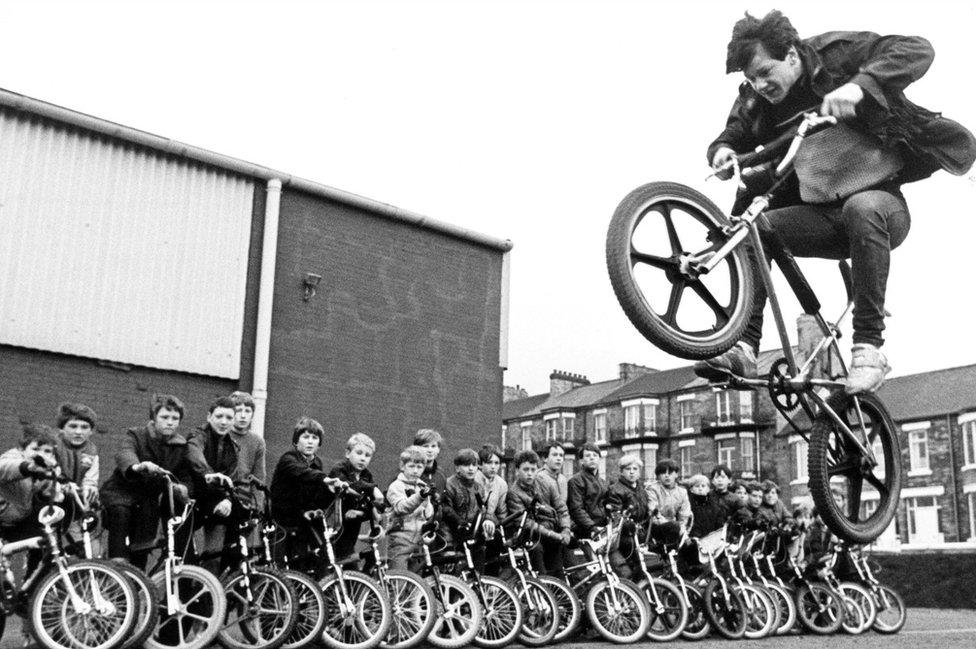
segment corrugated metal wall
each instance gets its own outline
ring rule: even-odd
[[[254,186],[251,180],[0,108],[0,343],[125,363],[230,378],[239,376],[247,261]]]

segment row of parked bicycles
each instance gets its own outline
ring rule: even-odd
[[[92,541],[99,514],[71,483],[64,484],[79,539],[73,537],[63,507],[47,506],[40,513],[41,537],[0,544],[1,626],[9,614],[23,615],[30,634],[47,649],[200,649],[215,642],[229,649],[296,649],[316,642],[331,649],[410,648],[424,642],[445,649],[469,645],[492,648],[516,643],[539,647],[587,632],[616,643],[702,638],[712,633],[728,638],[757,638],[803,630],[818,634],[867,632],[894,633],[904,626],[906,613],[902,597],[877,581],[870,563],[857,547],[836,543],[830,553],[802,567],[789,549],[798,532],[788,528],[747,530],[736,542],[727,542],[724,530],[695,541],[667,526],[653,526],[653,533],[642,539],[627,510],[611,512],[610,523],[593,536],[579,541],[584,559],[567,568],[565,579],[537,573],[529,554],[539,538],[529,510],[509,517],[496,528],[503,548],[498,578],[477,567],[477,547],[488,540],[478,533],[465,534],[457,549],[445,548],[433,523],[424,529],[418,572],[388,569],[382,554],[382,527],[372,524],[365,553],[337,562],[333,546],[342,518],[340,497],[329,511],[311,510],[305,516],[319,544],[310,557],[283,552],[289,532],[272,520],[269,489],[254,480],[225,487],[227,494],[245,512],[220,555],[220,576],[189,562],[177,542],[179,526],[192,523],[193,502],[174,508],[173,476],[166,474],[169,518],[158,562],[148,575],[124,562],[95,558]],[[12,556],[30,550],[41,551],[40,564],[17,586],[12,569]],[[618,577],[609,558],[622,542],[634,550],[629,560],[637,569],[634,581]],[[241,499],[242,488],[264,493],[262,499]],[[358,496],[349,484],[337,482],[334,488],[346,495]],[[834,569],[843,562],[850,571],[842,580]],[[362,571],[348,568],[353,562],[364,565]],[[469,529],[482,530],[480,518]]]

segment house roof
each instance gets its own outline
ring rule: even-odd
[[[602,401],[609,402],[619,401],[631,397],[651,395],[659,395],[680,390],[692,382],[697,378],[693,370],[693,366],[687,366],[654,372],[637,377],[606,396]]]
[[[545,411],[564,409],[568,410],[593,405],[602,401],[609,394],[613,392],[627,382],[619,379],[607,381],[581,386],[550,398],[540,403],[532,411],[526,412],[522,416],[535,416],[540,415]]]
[[[502,421],[507,421],[519,418],[532,411],[537,411],[537,406],[549,398],[549,393],[546,393],[504,402],[502,406]]]

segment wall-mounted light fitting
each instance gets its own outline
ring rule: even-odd
[[[304,293],[303,300],[307,302],[316,294],[316,290],[322,278],[321,275],[313,273],[306,273],[303,280]]]

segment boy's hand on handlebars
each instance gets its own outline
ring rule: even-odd
[[[825,95],[819,111],[821,115],[829,115],[841,119],[853,119],[856,115],[856,106],[863,100],[864,94],[863,89],[855,83],[849,82]]]
[[[220,517],[226,517],[231,513],[232,504],[230,500],[225,498],[218,503],[214,508],[213,511],[214,514]]]
[[[363,511],[355,509],[351,509],[346,511],[344,518],[348,520],[353,520],[358,519],[363,517],[364,513]]]
[[[496,531],[495,522],[488,520],[483,521],[482,529],[484,534],[487,539],[490,539],[494,537]]]
[[[229,488],[233,488],[233,481],[227,475],[217,472],[205,474],[205,480],[208,484],[217,483],[223,484]]]
[[[99,492],[97,486],[89,485],[83,485],[81,488],[81,494],[84,501],[93,504],[99,501]]]
[[[726,180],[732,177],[733,173],[733,169],[730,163],[737,153],[731,148],[722,146],[717,149],[711,161],[711,167],[715,172],[715,176],[722,180]]]
[[[150,474],[160,474],[165,471],[160,466],[153,462],[149,461],[144,461],[138,463],[132,467],[133,471]]]
[[[563,530],[560,534],[560,541],[562,545],[567,546],[571,543],[572,539],[572,533],[568,530]]]

